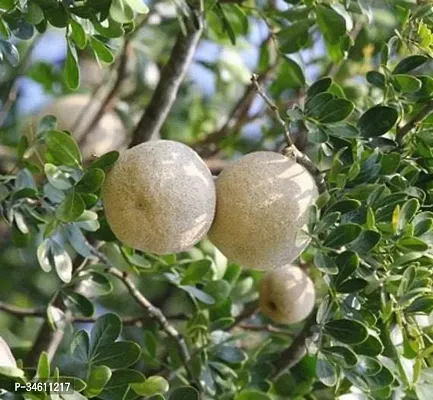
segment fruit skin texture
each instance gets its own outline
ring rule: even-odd
[[[307,223],[310,206],[314,204],[318,196],[318,191],[314,180],[305,168],[291,159],[278,153],[269,151],[261,151],[248,154],[224,169],[216,181],[217,199],[217,206],[215,218],[208,237],[227,258],[248,268],[266,270],[277,268],[293,262],[307,246],[310,239],[299,231]]]
[[[160,140],[140,144],[122,153],[115,165],[108,174],[103,188],[102,197],[108,223],[118,239],[133,248],[158,254],[168,254],[188,250],[207,234],[215,213],[216,195],[212,175],[202,159],[190,148],[182,143],[166,140]]]
[[[293,324],[304,320],[312,311],[314,307],[316,296],[313,282],[303,270],[295,266],[287,266],[267,272],[260,283],[259,296],[259,306],[261,311],[275,322],[283,324]]]

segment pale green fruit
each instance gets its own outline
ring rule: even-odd
[[[308,317],[314,307],[316,298],[314,285],[312,281],[305,272],[298,267],[294,266],[287,266],[267,272],[260,283],[259,296],[259,305],[260,309],[264,314],[277,323],[286,324],[293,324],[301,321]]]
[[[248,268],[263,270],[273,269],[293,262],[307,246],[311,239],[303,232],[306,228],[310,206],[314,204],[318,196],[318,191],[314,180],[305,168],[291,159],[276,152],[262,151],[246,155],[224,169],[216,181],[217,199],[217,206],[215,218],[208,237],[228,259]]]
[[[158,254],[169,254],[188,250],[206,235],[214,217],[216,199],[215,188],[211,173],[200,157],[190,148],[182,143],[166,140],[160,140],[141,144],[123,152],[107,176],[102,195],[107,221],[117,238],[133,248]]]

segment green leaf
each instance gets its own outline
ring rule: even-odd
[[[98,61],[99,62],[107,64],[111,64],[114,60],[114,55],[104,43],[92,35],[90,38],[90,43],[94,52],[95,55]]]
[[[70,26],[70,30],[71,38],[80,50],[84,50],[87,45],[87,37],[85,32],[82,26],[72,18],[69,19]]]
[[[364,355],[366,356],[375,357],[382,353],[384,349],[384,347],[380,340],[374,336],[373,335],[369,335],[367,339],[363,342],[359,344],[352,346],[352,349],[358,354]]]
[[[92,398],[98,396],[103,390],[106,385],[110,379],[112,375],[111,369],[104,365],[96,366],[92,365],[91,367],[89,376],[87,380],[87,385],[84,393],[88,398]]]
[[[421,89],[422,85],[422,82],[418,79],[409,75],[399,74],[394,76],[395,85],[397,89],[398,90],[403,93],[412,93],[416,92]]]
[[[305,86],[305,78],[302,70],[300,66],[292,59],[284,55],[282,59],[283,64],[282,73],[284,80],[280,83],[283,83],[285,88],[287,89],[291,88],[296,89]]]
[[[280,46],[281,51],[286,54],[294,53],[298,51],[306,45],[309,36],[308,32],[310,26],[308,20],[303,20],[292,24],[288,27],[281,30],[277,35]]]
[[[72,262],[70,257],[65,248],[59,244],[55,240],[51,240],[51,251],[54,262],[54,264],[57,274],[62,281],[66,283],[70,283],[72,276]]]
[[[16,47],[12,44],[7,41],[0,39],[0,55],[4,55],[12,67],[16,67],[19,63],[20,57],[19,58],[19,53]]]
[[[398,223],[397,227],[399,232],[401,232],[407,225],[410,222],[417,212],[420,206],[419,201],[416,199],[411,199],[404,203],[404,204],[400,211],[398,219]]]
[[[147,14],[149,11],[149,9],[143,0],[126,0],[130,7],[136,12],[142,14]]]
[[[37,257],[39,264],[44,272],[50,272],[52,269],[51,261],[50,260],[51,244],[51,240],[50,239],[46,239],[38,246],[37,251]]]
[[[366,78],[368,82],[374,86],[381,88],[384,88],[385,86],[385,81],[386,83],[385,77],[383,74],[376,71],[370,71],[366,74]]]
[[[371,108],[364,113],[361,117],[358,122],[358,127],[360,131],[362,136],[367,137],[374,137],[381,136],[388,132],[394,126],[396,122],[398,117],[398,113],[394,108],[386,106],[382,106],[378,105]]]
[[[415,388],[416,394],[419,400],[431,400],[433,392],[433,384],[420,383],[416,383]]]
[[[152,396],[156,394],[161,394],[166,393],[169,389],[169,384],[166,379],[160,376],[152,376],[148,378],[144,383],[136,383],[131,385],[132,389],[140,396]]]
[[[221,304],[227,299],[230,294],[231,290],[231,285],[223,279],[211,281],[206,284],[204,291],[212,297],[215,301],[215,305]]]
[[[215,303],[215,299],[203,291],[193,286],[187,285],[180,285],[179,287],[187,292],[193,297],[205,304],[210,305],[216,304]]]
[[[359,361],[359,362],[354,369],[359,375],[364,376],[372,376],[376,375],[381,371],[382,367],[382,366],[376,359],[369,357],[361,357]]]
[[[77,184],[75,189],[79,192],[90,193],[97,193],[102,186],[105,179],[105,174],[103,170],[98,168],[92,168],[85,172],[85,173]]]
[[[124,0],[112,0],[111,5],[109,11],[110,15],[113,19],[115,21],[123,24],[131,22],[134,18],[134,12],[130,5]]]
[[[331,346],[322,348],[322,352],[330,359],[334,360],[335,363],[343,366],[344,367],[353,367],[357,365],[359,361],[358,357],[356,355],[352,350],[347,347],[341,346]]]
[[[379,232],[371,230],[363,230],[356,240],[351,243],[348,247],[356,252],[360,254],[367,254],[377,246],[381,239],[381,235]]]
[[[406,312],[410,314],[413,313],[429,314],[433,309],[433,295],[425,295],[427,296],[422,296],[417,298],[407,307]]]
[[[394,69],[392,73],[395,74],[404,74],[424,64],[424,63],[428,61],[428,57],[421,55],[414,55],[406,58],[400,61]]]
[[[386,175],[394,173],[397,169],[400,164],[401,160],[401,155],[398,153],[392,152],[394,153],[383,154],[381,158],[381,174]]]
[[[103,155],[93,162],[89,167],[89,169],[97,168],[102,169],[106,174],[118,159],[120,155],[118,151],[112,151]]]
[[[82,159],[81,153],[77,143],[71,136],[63,132],[54,130],[46,133],[45,140],[46,144],[51,156],[58,165],[63,165],[75,167],[79,167],[81,165]]]
[[[429,247],[425,242],[418,238],[414,237],[406,237],[399,240],[398,239],[397,246],[398,246],[404,250],[417,251],[424,252],[422,251],[427,251]]]
[[[364,324],[354,320],[344,319],[339,319],[327,322],[324,327],[325,331],[335,339],[343,343],[348,344],[358,344],[364,342],[368,337],[368,331]]]
[[[332,8],[322,5],[318,5],[315,10],[316,12],[317,23],[319,27],[327,42],[333,44],[339,43],[341,38],[346,32],[346,23],[344,18]]]
[[[4,366],[0,366],[0,377],[3,376],[10,378],[25,378],[25,374],[23,370],[14,367]]]
[[[325,385],[329,387],[334,387],[337,382],[337,372],[333,366],[326,358],[322,353],[319,353],[317,357],[316,371],[318,379]]]
[[[56,217],[63,222],[72,222],[78,219],[83,213],[85,209],[85,205],[80,195],[74,190],[72,190],[59,205],[55,211]]]
[[[311,85],[307,91],[307,95],[308,97],[312,97],[320,93],[325,92],[329,89],[332,83],[332,79],[329,77],[325,77],[315,82]]]
[[[394,380],[394,377],[392,373],[389,369],[384,366],[382,366],[382,368],[379,373],[376,374],[371,376],[367,375],[365,378],[369,387],[373,390],[380,389],[378,388],[383,388],[392,384]]]
[[[343,120],[350,116],[354,109],[354,105],[351,101],[341,98],[337,99],[334,99],[328,102],[317,118],[320,122],[324,124],[335,123]]]
[[[211,272],[211,261],[206,259],[202,259],[191,263],[185,272],[181,281],[181,285],[194,284],[199,282]]]
[[[273,400],[270,396],[265,393],[258,390],[252,389],[245,389],[239,393],[235,396],[234,400]]]
[[[67,174],[66,174],[59,168],[53,164],[48,163],[44,165],[44,171],[47,178],[50,183],[57,189],[61,190],[65,190],[70,189],[73,185]]]
[[[89,301],[86,297],[78,293],[68,289],[63,290],[64,297],[64,301],[68,308],[75,309],[77,313],[81,314],[87,317],[91,317],[94,312],[94,308],[93,303]]]
[[[307,115],[314,118],[318,118],[325,109],[327,104],[335,98],[332,94],[324,92],[310,98],[308,98],[305,104],[305,111]]]
[[[338,271],[337,267],[332,258],[320,251],[317,251],[314,257],[314,265],[321,271],[327,274],[333,275],[337,275]]]
[[[128,367],[133,364],[136,363],[140,356],[141,349],[137,343],[130,341],[120,341],[99,348],[97,354],[93,356],[92,361],[95,365],[105,365],[110,368],[116,368],[114,369],[124,368]]]
[[[102,296],[111,293],[113,288],[112,283],[108,280],[106,276],[99,273],[95,271],[89,271],[79,275],[79,279],[84,282],[86,289],[87,287],[92,296]]]
[[[359,278],[353,278],[355,279],[350,279],[343,282],[339,284],[336,288],[338,292],[343,293],[355,293],[364,289],[367,285],[367,281],[363,279]]]
[[[183,387],[179,387],[174,390],[171,394],[169,398],[169,400],[199,400],[199,394],[197,390],[192,387],[185,386]]]
[[[350,223],[349,224],[341,225],[332,230],[330,234],[326,238],[324,242],[324,246],[335,248],[340,247],[354,241],[360,234],[363,228],[359,225]]]
[[[117,339],[121,332],[122,326],[121,321],[118,315],[111,313],[107,313],[97,319],[96,323],[95,323],[91,332],[90,349],[90,355],[94,355],[99,352],[100,348],[111,344]]]
[[[323,127],[323,128],[327,135],[338,137],[347,138],[352,138],[357,137],[359,136],[359,132],[357,128],[357,127],[352,124],[344,122],[336,124],[329,124]]]
[[[65,64],[63,74],[67,87],[72,90],[76,90],[79,86],[80,80],[80,73],[78,61],[78,57],[75,49],[68,40],[67,52]]]
[[[145,381],[145,378],[143,374],[136,370],[130,369],[119,369],[121,370],[112,371],[112,377],[106,385],[104,389],[97,397],[103,400],[108,400],[131,399],[136,397],[131,392],[130,385],[134,383],[140,383]]]
[[[236,364],[241,363],[247,360],[247,356],[245,352],[243,352],[240,348],[229,346],[223,345],[218,347],[216,352],[216,356],[226,362],[232,364]]]
[[[48,379],[50,376],[50,363],[49,361],[47,352],[43,351],[40,355],[37,367],[36,375],[38,379]]]
[[[347,200],[342,200],[335,203],[327,210],[327,214],[329,214],[333,212],[339,212],[343,214],[356,210],[360,208],[362,203],[358,200],[352,199],[345,199]]]
[[[338,285],[343,282],[353,274],[359,266],[359,259],[356,253],[352,251],[345,251],[338,255],[335,259],[339,271],[337,276],[335,278],[335,284]]]

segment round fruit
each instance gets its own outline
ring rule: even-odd
[[[314,307],[316,298],[314,286],[312,281],[305,272],[298,267],[294,266],[286,266],[281,268],[267,272],[260,283],[259,298],[259,302],[260,310],[267,316],[277,323],[288,324],[293,324],[304,320],[312,311]]]
[[[307,246],[310,238],[302,231],[307,222],[309,207],[315,203],[318,193],[315,181],[305,168],[291,159],[276,152],[260,151],[246,155],[224,169],[216,181],[217,201],[216,215],[208,237],[227,258],[249,268],[265,270],[276,268],[293,262]]]
[[[189,147],[178,142],[166,140],[160,140],[140,144],[122,153],[117,162],[107,176],[102,195],[107,220],[113,232],[119,240],[134,248],[159,254],[168,254],[188,250],[206,235],[214,217],[216,200],[215,188],[211,173],[200,157]]]
[[[84,160],[90,160],[95,153],[98,156],[112,150],[118,150],[125,147],[125,129],[120,119],[115,112],[107,112],[103,114],[96,126],[91,129],[84,140],[83,136],[87,127],[91,122],[100,108],[101,104],[100,100],[91,98],[91,96],[84,94],[74,94],[57,99],[46,107],[35,117],[31,120],[30,126],[26,126],[24,132],[28,137],[36,134],[37,124],[45,115],[54,115],[57,119],[57,129],[70,131],[72,135],[80,145]]]

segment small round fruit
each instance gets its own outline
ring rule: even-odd
[[[278,269],[267,272],[260,283],[259,298],[259,305],[260,309],[264,314],[277,323],[286,324],[293,324],[301,321],[308,317],[314,308],[316,296],[313,282],[303,270],[295,266],[286,266]]]
[[[224,169],[216,180],[217,206],[215,218],[209,233],[209,238],[227,258],[248,268],[263,270],[273,269],[293,262],[307,246],[310,240],[308,236],[302,232],[306,225],[310,206],[314,204],[318,196],[318,191],[314,180],[305,168],[291,159],[278,153],[269,151],[260,151],[246,155]]]
[[[107,221],[117,238],[133,248],[158,254],[169,254],[188,250],[206,235],[214,217],[216,201],[215,188],[211,173],[200,157],[190,148],[182,143],[166,140],[143,143],[123,152],[107,176],[102,195]]]

